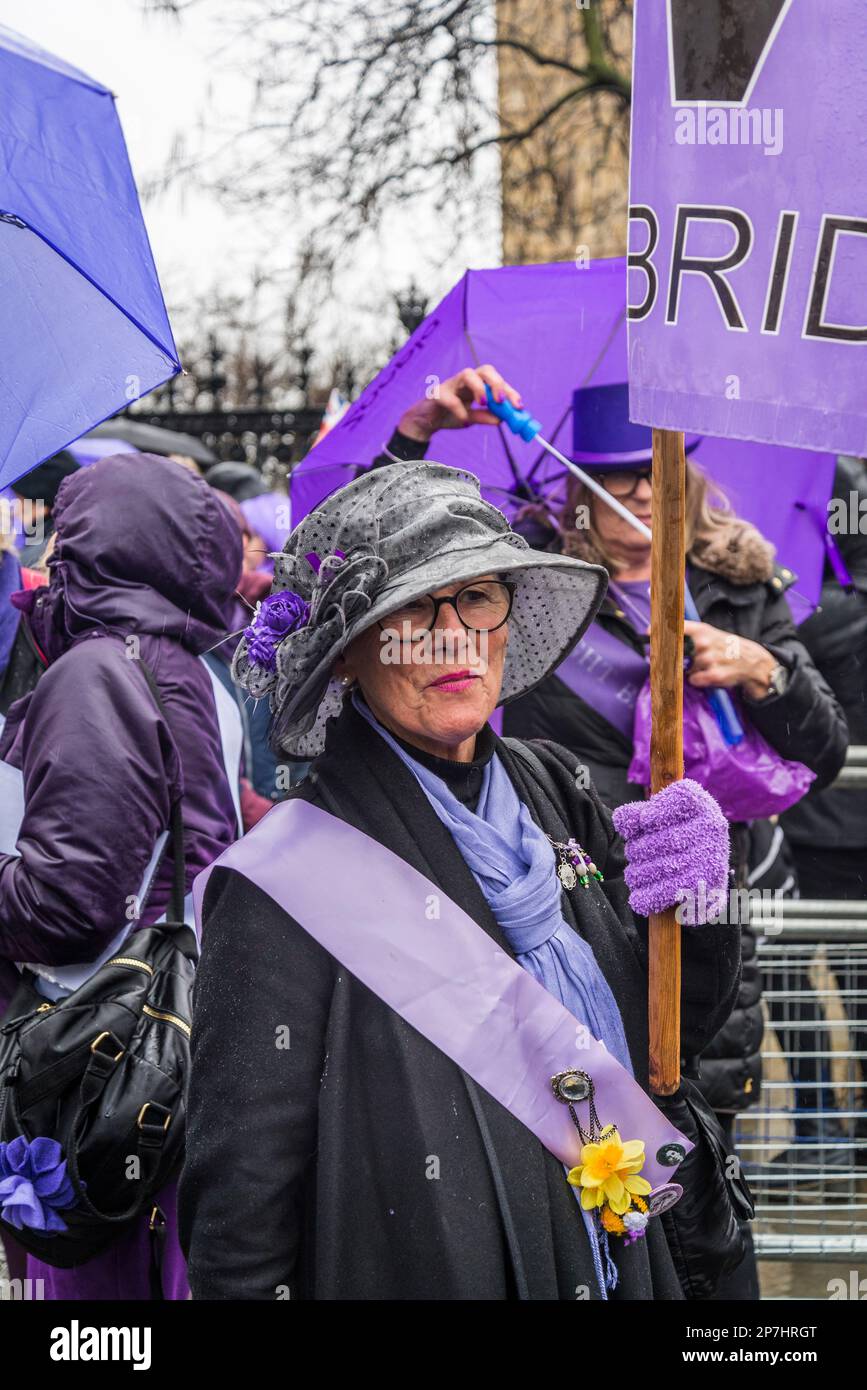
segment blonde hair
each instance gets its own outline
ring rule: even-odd
[[[723,532],[729,532],[736,518],[728,498],[716,483],[712,483],[696,465],[686,460],[685,511],[685,537],[687,557],[701,565],[703,552],[716,549]],[[613,573],[617,568],[617,563],[601,536],[594,517],[594,507],[605,505],[578,479],[573,477],[568,485],[567,500],[560,517],[564,553],[601,565]],[[576,513],[579,507],[586,507],[590,525],[576,528]]]

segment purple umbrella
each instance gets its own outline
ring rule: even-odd
[[[297,466],[292,477],[292,515],[295,523],[333,490],[347,482],[380,452],[405,408],[468,364],[492,363],[521,393],[526,407],[541,423],[541,434],[568,455],[572,438],[572,396],[579,386],[627,380],[625,259],[615,258],[580,268],[571,262],[468,271],[365,390],[342,419]],[[692,456],[728,494],[739,514],[754,523],[777,547],[779,561],[799,575],[795,592],[789,591],[799,621],[818,601],[825,550],[823,525],[833,481],[834,455],[726,439],[706,438]],[[536,444],[525,442],[505,429],[480,428],[439,432],[432,443],[429,455],[441,463],[468,468],[479,476],[486,496],[505,511],[526,495],[526,481],[537,495],[552,496],[563,486],[564,470]]]
[[[0,485],[11,483],[94,426],[177,373],[180,367],[111,90],[13,31],[0,27],[0,252],[4,346],[0,379]]]

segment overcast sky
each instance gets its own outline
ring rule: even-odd
[[[180,25],[168,16],[148,14],[140,0],[0,0],[0,22],[77,66],[114,91],[139,188],[164,169],[178,131],[193,130],[212,101],[218,101],[221,114],[242,115],[250,101],[246,76],[220,55],[220,17],[244,4],[242,0],[210,0],[189,10]],[[288,260],[293,250],[288,240],[282,245],[257,227],[253,218],[229,212],[188,187],[146,199],[144,213],[157,265],[176,331],[184,328],[183,305],[216,285],[246,289],[253,266]],[[372,285],[402,290],[414,275],[431,287],[430,262],[419,249],[417,225],[411,234],[402,217],[392,218],[378,248],[367,248],[358,266],[350,267],[343,293],[361,304]],[[436,277],[435,290],[443,293],[469,265],[495,264],[498,254],[498,232],[492,227],[490,237],[469,246]]]

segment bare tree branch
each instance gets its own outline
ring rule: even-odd
[[[413,208],[434,222],[446,248],[454,250],[468,229],[502,224],[505,261],[572,256],[577,243],[589,243],[595,255],[619,253],[625,222],[632,0],[593,0],[586,10],[567,0],[555,6],[534,0],[355,0],[210,0],[208,14],[218,20],[223,38],[213,69],[249,73],[249,104],[242,110],[220,108],[221,85],[201,130],[179,134],[167,168],[150,192],[178,183],[211,191],[227,209],[246,209],[285,251],[278,279],[287,308],[283,346],[271,360],[253,335],[251,307],[243,305],[228,316],[241,364],[229,373],[239,393],[246,379],[276,395],[298,370],[298,344],[360,240],[378,236],[394,208]],[[376,361],[378,348],[334,341],[327,356],[312,356],[312,376],[325,387],[329,373],[341,372],[360,384]],[[180,26],[202,0],[141,0],[148,12],[173,16]],[[371,314],[393,325],[393,305],[370,300]]]
[[[185,176],[217,191],[226,202],[261,207],[279,219],[302,210],[305,226],[318,226],[334,251],[348,248],[364,230],[379,226],[389,207],[436,193],[443,207],[476,202],[481,179],[492,189],[499,176],[495,165],[478,163],[488,152],[530,146],[543,127],[567,108],[577,109],[603,92],[615,100],[624,124],[630,98],[629,59],[611,38],[618,20],[632,9],[629,0],[595,0],[588,10],[564,7],[557,25],[539,24],[539,7],[506,0],[361,0],[350,11],[344,0],[245,0],[242,18],[227,11],[231,60],[255,74],[250,112],[242,122],[213,121],[208,140],[192,149],[187,142],[166,177]],[[518,122],[504,116],[496,85],[506,59],[523,64],[528,84],[559,81]],[[148,0],[150,8],[179,13],[196,0]]]

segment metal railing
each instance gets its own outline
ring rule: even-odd
[[[757,946],[763,974],[765,1029],[762,1049],[764,1077],[760,1104],[738,1117],[737,1148],[757,1203],[753,1230],[758,1257],[767,1260],[834,1260],[867,1253],[867,902],[788,900],[780,904],[762,904],[752,913],[753,928],[767,933]]]
[[[847,754],[845,763],[833,784],[835,788],[857,788],[862,789],[867,787],[867,745],[850,745]]]

